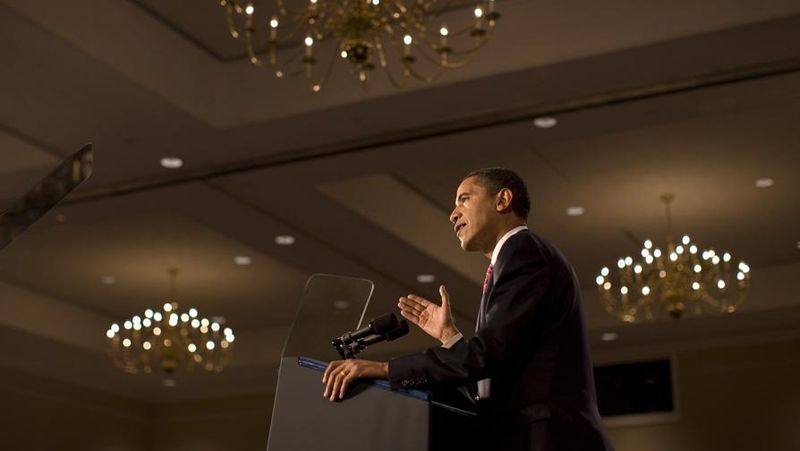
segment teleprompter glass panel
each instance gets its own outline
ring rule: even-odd
[[[331,344],[333,339],[361,327],[374,286],[371,280],[324,274],[315,274],[308,279],[299,309],[283,351],[283,358],[303,356],[324,361],[328,361],[341,358]]]

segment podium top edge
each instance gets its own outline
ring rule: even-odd
[[[380,379],[363,379],[362,381],[377,388],[428,402],[431,398],[430,393],[421,390],[405,389],[392,390],[388,381]],[[297,358],[297,364],[302,367],[324,372],[329,363],[306,357],[301,356]]]

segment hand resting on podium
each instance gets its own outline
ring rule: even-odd
[[[388,363],[356,359],[349,359],[347,360],[338,360],[330,362],[323,376],[322,383],[326,385],[323,396],[333,401],[344,398],[348,386],[355,380],[359,378],[388,379]]]

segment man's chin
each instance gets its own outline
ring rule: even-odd
[[[478,250],[477,249],[472,240],[461,240],[460,245],[461,243],[461,248],[465,251],[469,252]]]

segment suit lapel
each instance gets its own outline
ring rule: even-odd
[[[529,233],[529,228],[518,232],[511,236],[504,244],[499,253],[493,268],[492,276],[490,279],[486,290],[482,297],[480,307],[477,327],[476,330],[483,326],[486,320],[486,313],[488,312],[491,296],[495,282],[504,269],[506,261],[506,257],[513,249],[517,245],[513,239],[516,236],[522,233]]]

